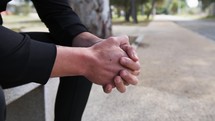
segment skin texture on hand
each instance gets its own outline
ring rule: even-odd
[[[114,38],[110,38],[105,41],[100,42],[92,46],[87,48],[73,47],[68,47],[58,46],[57,49],[57,55],[55,63],[52,72],[52,77],[65,76],[75,76],[80,75],[84,76],[90,80],[92,82],[99,85],[105,85],[109,84],[114,85],[114,77],[116,77],[120,71],[125,69],[124,67],[120,65],[119,61],[121,57],[127,57],[127,54],[121,49],[120,45],[125,43],[126,42],[123,38],[122,40]],[[122,89],[122,85],[116,85],[118,89]]]
[[[92,55],[91,57],[93,57],[92,60],[94,62],[89,62],[88,68],[86,70],[86,74],[85,72],[86,78],[87,78],[91,81],[96,84],[102,85],[111,84],[109,83],[114,84],[113,81],[114,77],[117,76],[120,71],[121,70],[125,69],[124,67],[120,65],[119,61],[121,57],[127,57],[127,55],[120,47],[120,45],[124,42],[125,42],[124,40],[120,41],[118,41],[114,38],[109,38],[105,41],[103,41],[95,44],[91,47],[90,48]]]
[[[103,88],[104,92],[109,93],[113,90],[112,89],[116,87],[117,88],[119,92],[124,92],[126,91],[126,87],[124,87],[130,85],[128,84],[136,85],[138,81],[137,76],[139,75],[140,71],[140,65],[138,61],[139,60],[135,50],[131,46],[128,41],[129,41],[129,38],[126,36],[121,36],[119,37],[111,37],[117,41],[119,41],[123,40],[125,42],[120,44],[120,46],[123,51],[126,52],[127,56],[125,57],[120,58],[120,60],[119,62],[125,69],[118,72],[118,76],[117,74],[113,79],[113,83],[103,85]],[[102,41],[106,41],[106,39],[102,39],[92,34],[87,32],[83,32],[74,38],[72,46],[79,47],[89,47],[97,43]]]
[[[121,47],[127,54],[130,57],[121,57],[120,59],[120,63],[125,69],[120,71],[118,76],[115,77],[114,80],[115,85],[109,84],[108,84],[104,86],[103,87],[104,92],[109,93],[111,92],[114,87],[116,87],[119,92],[124,93],[126,91],[126,87],[124,87],[130,85],[128,84],[136,85],[138,83],[138,79],[137,77],[140,73],[140,68],[139,59],[134,49],[134,48],[131,47],[129,43],[124,43],[126,44],[122,44]],[[128,40],[128,37],[126,36],[122,36],[121,39]]]

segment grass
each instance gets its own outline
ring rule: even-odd
[[[25,15],[27,16],[23,15],[14,15],[10,14],[12,15],[2,15],[3,21],[4,21],[3,26],[7,27],[17,32],[20,32],[20,30],[26,28],[31,27],[44,26],[44,25],[40,20],[39,18],[30,16],[29,14],[29,16]]]
[[[3,21],[4,19],[4,23],[3,25],[13,30],[18,32],[25,28],[33,27],[38,26],[44,26],[44,25],[40,20],[38,17],[34,17],[33,15],[33,17],[30,15],[15,15],[9,14],[11,15],[2,15]],[[131,21],[129,22],[125,22],[124,17],[119,17],[119,18],[115,16],[114,15],[112,21],[113,25],[117,25],[134,26],[147,26],[148,24],[151,20],[147,20],[146,17],[147,16],[143,16],[139,15],[138,18],[138,23],[136,24],[132,22],[132,19],[131,17],[130,19]]]
[[[207,16],[201,19],[205,20],[214,20],[215,22],[215,16]]]
[[[3,14],[2,17],[4,19],[5,23],[11,23],[23,21],[39,21],[41,20],[37,17],[33,17],[32,15],[34,14],[30,15],[31,14],[27,15],[15,15],[11,14],[7,15]]]

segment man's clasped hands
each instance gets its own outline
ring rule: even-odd
[[[128,84],[135,85],[139,82],[138,81],[137,75],[138,76],[140,72],[140,65],[138,61],[138,57],[135,51],[131,46],[129,43],[129,40],[127,36],[120,36],[118,37],[111,37],[92,46],[91,48],[95,54],[97,58],[95,59],[96,65],[92,65],[92,68],[90,72],[85,76],[90,80],[92,80],[92,82],[103,86],[104,92],[109,93],[110,93],[113,88],[116,87],[118,91],[122,93],[126,91],[126,86],[130,85]]]
[[[110,37],[106,39],[102,39],[95,36],[87,32],[84,32],[75,37],[72,44],[74,50],[69,52],[74,55],[73,60],[73,68],[79,68],[78,74],[76,69],[75,71],[76,75],[80,75],[84,76],[93,83],[97,84],[102,86],[105,93],[110,93],[114,87],[115,88],[122,93],[126,91],[126,86],[131,85],[135,85],[139,82],[137,77],[140,72],[140,66],[138,57],[136,52],[134,48],[130,45],[128,36]],[[78,52],[80,56],[75,56]],[[59,63],[64,63],[63,61]],[[62,48],[58,48],[59,50]],[[68,50],[72,48],[68,48]],[[74,72],[70,72],[73,73],[74,75]],[[70,70],[71,71],[71,67]]]

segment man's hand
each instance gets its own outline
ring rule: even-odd
[[[121,92],[125,92],[126,90],[125,85],[130,85],[128,84],[136,85],[138,81],[137,76],[139,75],[140,71],[140,65],[138,61],[138,57],[135,51],[131,46],[129,43],[129,40],[127,36],[123,36],[119,37],[112,37],[112,39],[114,39],[117,41],[123,41],[120,46],[123,51],[126,52],[126,53],[128,57],[121,57],[119,62],[125,69],[118,72],[118,77],[117,74],[113,80],[113,83],[103,85],[104,92],[109,93],[110,93],[113,88],[115,87]],[[92,34],[87,32],[84,32],[80,34],[75,38],[74,38],[72,46],[79,47],[89,47],[99,42],[104,41],[106,40],[99,38],[96,36]]]
[[[86,59],[90,61],[85,63],[89,64],[86,67],[86,73],[84,74],[86,77],[87,78],[94,83],[101,85],[106,85],[108,84],[115,85],[114,82],[114,77],[115,77],[120,74],[119,73],[120,71],[125,69],[119,62],[120,58],[123,57],[128,57],[126,53],[121,49],[120,45],[125,42],[125,40],[121,40],[119,41],[114,38],[110,38],[106,40],[95,44],[91,47],[89,49],[90,53],[89,57],[91,57],[90,59]]]
[[[108,84],[108,85],[103,86],[104,92],[109,93],[112,91],[112,87],[113,89],[116,85],[116,87],[119,92],[123,92],[122,93],[126,91],[126,89],[125,85],[130,85],[128,84],[136,85],[138,83],[138,79],[137,77],[140,73],[140,68],[139,59],[137,55],[135,50],[134,49],[128,42],[129,38],[127,36],[123,36],[114,38],[119,41],[123,41],[127,42],[119,46],[127,53],[128,57],[121,57],[120,60],[120,64],[126,68],[126,70],[122,70],[119,72],[119,76],[116,76],[114,79],[115,85]]]

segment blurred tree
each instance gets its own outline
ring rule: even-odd
[[[180,4],[181,1],[179,0],[172,0],[170,3],[170,0],[169,0],[169,4],[167,8],[168,10],[167,14],[168,13],[174,14],[179,13],[180,10],[179,10],[181,2]]]
[[[123,10],[124,10],[125,14],[124,13],[125,19],[125,21],[130,21],[130,15],[132,18],[134,23],[136,23],[138,22],[137,17],[138,12],[141,11],[142,15],[144,14],[142,13],[146,14],[148,20],[150,16],[151,15],[155,15],[156,13],[161,14],[165,13],[163,14],[176,13],[178,10],[178,0],[110,0],[111,5],[114,5],[118,12],[116,13],[120,14],[120,11]],[[186,0],[182,0],[180,1],[184,1]],[[120,16],[119,14],[118,16]]]
[[[215,0],[201,0],[202,4],[203,11],[204,10],[212,3],[215,2]]]
[[[89,31],[102,38],[106,38],[112,35],[112,28],[110,12],[109,0],[69,0],[71,6],[74,10],[79,16],[81,20],[89,30]]]
[[[155,13],[158,14],[175,14],[181,11],[181,9],[185,7],[185,0],[152,0],[148,1],[150,2],[150,7],[149,7],[150,9],[147,14],[147,18],[151,17],[149,16],[151,15],[155,15]]]
[[[130,0],[130,9],[131,11],[130,12],[134,23],[138,23],[137,16],[137,11],[136,0]]]
[[[124,2],[123,1],[124,6],[124,10],[125,14],[124,13],[125,19],[125,21],[129,22],[130,20],[130,7],[129,0],[123,0]]]
[[[204,12],[207,8],[208,10],[208,15],[211,16],[215,16],[215,0],[201,0],[202,4],[202,9]]]
[[[155,9],[156,5],[155,7],[157,0],[152,0],[150,1],[151,3],[151,7],[147,14],[147,18],[148,20],[151,14],[152,14],[154,17],[156,9],[156,7]]]
[[[115,7],[117,11],[118,16],[120,17],[121,16],[121,12],[123,9],[124,13],[125,21],[129,22],[130,20],[131,9],[131,5],[130,1],[132,0],[110,0],[110,4],[114,6],[115,6]]]
[[[121,14],[120,11],[123,10],[124,12],[125,21],[129,22],[130,21],[130,17],[132,17],[134,23],[138,23],[137,15],[138,11],[138,8],[141,7],[143,7],[143,5],[144,4],[149,1],[147,0],[110,0],[110,4],[114,6],[115,6],[115,7],[117,11],[118,16],[122,15]],[[143,8],[142,8],[142,12],[143,10]]]
[[[177,1],[178,3],[178,0],[166,0],[165,3],[164,7],[163,5],[163,9],[162,13],[167,14],[171,13],[170,10],[171,12],[171,7],[173,2]]]

